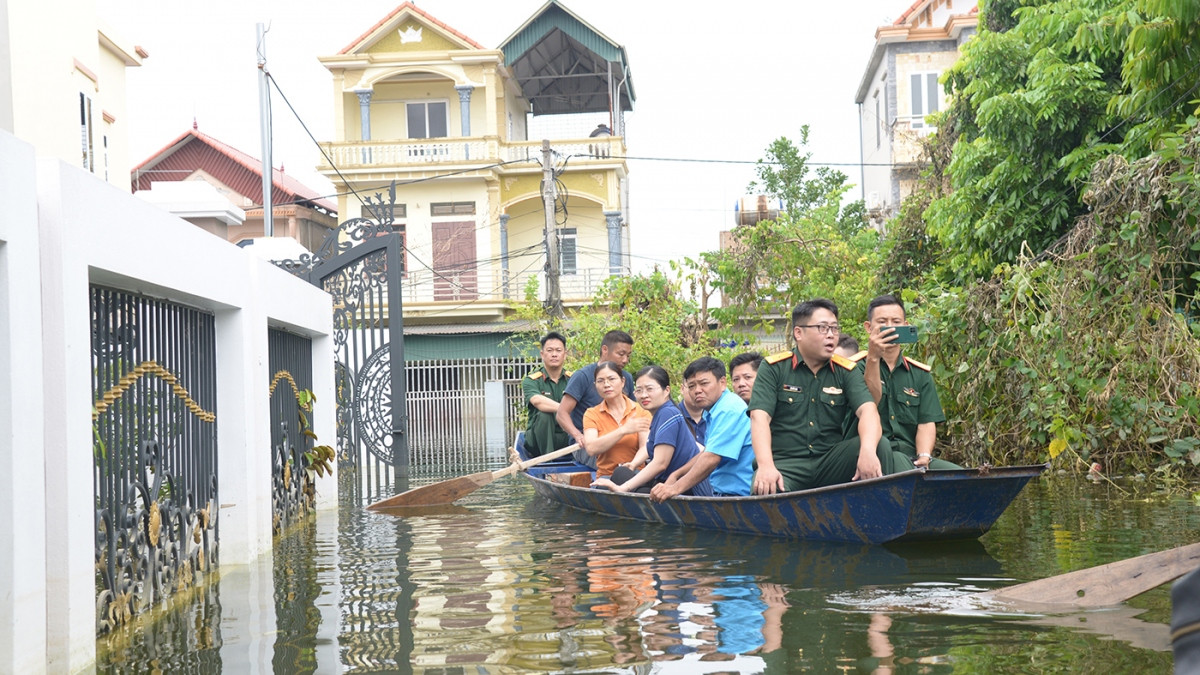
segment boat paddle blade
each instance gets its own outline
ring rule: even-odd
[[[1149,554],[983,593],[979,596],[1011,604],[1041,606],[1052,605],[1081,608],[1116,605],[1142,593],[1157,587],[1200,567],[1200,542],[1172,549]]]
[[[449,504],[494,481],[493,472],[486,471],[417,487],[368,505],[368,510],[377,510],[400,507],[422,507],[436,505]]]
[[[529,467],[553,460],[568,455],[580,447],[576,444],[536,457],[524,462],[515,462],[507,467],[496,471],[486,471],[442,481],[418,487],[368,505],[367,510],[376,510],[449,504],[489,484],[500,477],[516,473]]]

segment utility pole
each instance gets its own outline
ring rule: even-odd
[[[546,270],[547,288],[546,309],[553,317],[562,318],[564,314],[559,283],[559,255],[555,216],[556,191],[554,178],[553,161],[549,140],[543,138],[542,151],[543,178],[542,191],[545,213],[545,232],[547,256]]]
[[[273,175],[270,133],[270,111],[269,88],[265,51],[265,32],[264,24],[258,23],[256,28],[257,36],[257,64],[259,72],[260,121],[262,156],[263,223],[265,237],[273,237],[273,214],[272,195]]]

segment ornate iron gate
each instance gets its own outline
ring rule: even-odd
[[[211,313],[159,299],[93,286],[90,290],[92,336],[93,444],[96,510],[97,632],[109,632],[174,592],[184,590],[218,564],[215,321]]]
[[[306,474],[310,464],[305,454],[313,447],[312,437],[307,432],[312,424],[308,416],[312,411],[310,396],[312,387],[312,348],[310,339],[272,327],[268,332],[270,381],[269,388],[271,424],[273,529],[276,534],[307,513],[315,497],[313,485]]]
[[[316,253],[276,264],[332,294],[334,318],[335,382],[337,397],[337,445],[339,466],[357,469],[364,484],[373,484],[390,492],[392,480],[409,476],[409,457],[406,426],[401,283],[403,271],[402,238],[393,226],[394,187],[388,204],[378,195],[366,200],[367,210],[377,215],[377,220],[357,218],[346,221],[328,235]]]

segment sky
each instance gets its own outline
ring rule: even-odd
[[[707,160],[703,162],[629,160],[631,249],[634,272],[719,247],[719,232],[733,227],[734,207],[754,177],[753,164],[779,136],[798,139],[802,125],[810,125],[811,162],[836,164],[857,186],[860,147],[854,96],[873,48],[875,29],[896,19],[912,0],[744,0],[738,3],[562,0],[567,7],[627,51],[637,101],[627,117],[627,152],[630,157]],[[140,68],[128,69],[131,164],[140,164],[196,123],[201,131],[256,157],[261,157],[255,25],[265,23],[267,67],[316,140],[331,141],[334,100],[332,78],[317,57],[335,54],[402,3],[396,0],[319,1],[315,0],[216,0],[184,3],[178,0],[97,0],[100,13],[124,41],[144,47],[150,55]],[[496,48],[542,6],[545,0],[423,0],[416,6],[488,48]],[[321,154],[287,106],[273,91],[273,164],[322,194],[332,194],[331,185],[315,171]]]

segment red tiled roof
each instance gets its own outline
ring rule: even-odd
[[[917,10],[927,0],[915,0],[915,2],[894,21],[893,25],[897,26],[904,25],[911,14]]]
[[[197,170],[202,170],[257,205],[262,204],[262,161],[193,128],[176,138],[131,171],[134,191],[149,189],[151,182],[183,180]],[[310,201],[331,213],[336,213],[336,204],[323,198],[315,191],[278,169],[272,169],[272,201],[276,204]]]
[[[348,53],[373,33],[386,24],[403,11],[408,10],[420,16],[431,23],[462,39],[477,49],[486,49],[481,44],[422,10],[410,1],[406,1],[340,51],[339,55]]]

